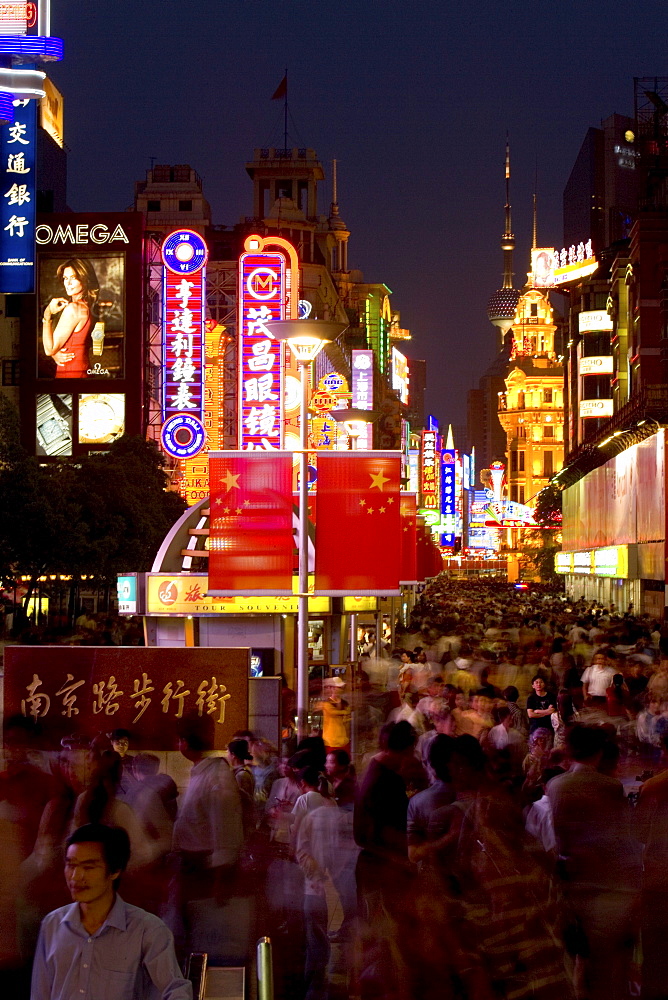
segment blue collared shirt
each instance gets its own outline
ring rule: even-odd
[[[31,1000],[177,1000],[192,1000],[192,986],[182,976],[176,959],[172,934],[165,924],[156,916],[125,902],[117,895],[113,906],[104,924],[92,935],[88,934],[81,922],[78,902],[50,912],[42,922],[33,969]]]

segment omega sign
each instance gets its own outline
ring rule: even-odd
[[[77,245],[120,243],[128,244],[130,241],[123,228],[119,223],[112,229],[104,223],[93,224],[61,225],[54,227],[42,223],[36,227],[35,236],[37,244],[42,245],[72,244]]]

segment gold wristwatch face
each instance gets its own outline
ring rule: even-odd
[[[89,394],[79,398],[79,444],[97,444],[110,443],[122,435],[124,431],[125,394]]]

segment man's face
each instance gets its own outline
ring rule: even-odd
[[[93,842],[71,845],[67,850],[65,866],[65,878],[73,901],[80,903],[92,903],[100,900],[113,898],[113,880],[119,877],[120,872],[112,873],[108,871],[101,844]]]
[[[538,678],[532,682],[532,686],[534,690],[537,695],[542,696],[545,692],[545,684],[543,678]]]
[[[111,741],[113,750],[117,753],[123,758],[128,752],[129,746],[129,740],[125,737],[121,737],[118,739]]]
[[[605,655],[601,654],[596,654],[593,658],[592,664],[597,667],[602,668],[606,666],[606,659]]]

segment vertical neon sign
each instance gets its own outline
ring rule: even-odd
[[[374,355],[372,350],[352,350],[352,407],[366,410],[373,410],[373,361]],[[365,426],[363,433],[359,436],[357,444],[358,450],[371,450],[373,446],[373,433],[372,424],[370,423]]]
[[[422,470],[421,481],[422,509],[437,512],[438,508],[438,489],[436,455],[436,441],[437,435],[435,431],[422,431]]]
[[[455,472],[456,454],[454,449],[447,449],[442,451],[442,510],[444,530],[441,535],[441,542],[442,546],[454,547],[455,542],[456,498],[456,477]]]
[[[208,248],[203,238],[197,233],[187,230],[177,230],[166,237],[162,247],[163,272],[163,425],[161,437],[163,448],[175,458],[191,458],[204,448],[206,437],[203,423],[204,411],[204,323],[205,301],[205,267],[208,256]]]

